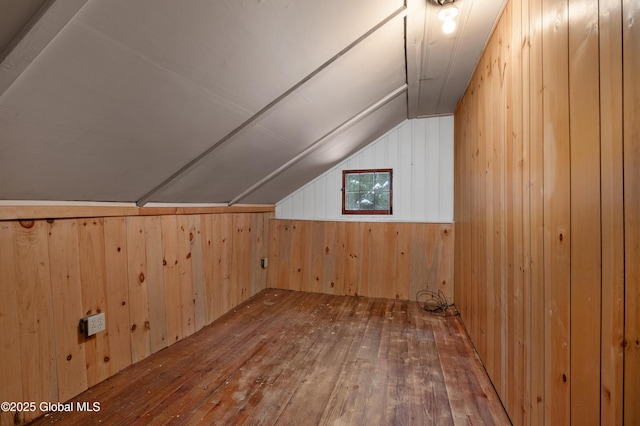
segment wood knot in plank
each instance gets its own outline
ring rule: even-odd
[[[25,219],[19,221],[20,224],[23,228],[28,229],[33,228],[35,224],[35,221],[30,219],[29,220]]]

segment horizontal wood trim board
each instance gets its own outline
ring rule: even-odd
[[[0,220],[25,220],[71,218],[110,217],[178,215],[201,214],[249,213],[275,213],[275,205],[248,205],[238,204],[231,206],[193,207],[160,207],[94,206],[64,206],[42,205],[0,206]]]

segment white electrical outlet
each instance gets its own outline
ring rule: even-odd
[[[86,337],[91,336],[106,329],[106,318],[105,313],[99,313],[91,315],[82,318],[79,325],[81,333]]]

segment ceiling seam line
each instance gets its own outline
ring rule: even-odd
[[[141,197],[136,201],[136,205],[140,207],[144,206],[155,194],[166,187],[202,160],[219,147],[224,144],[261,117],[284,99],[293,93],[325,69],[331,65],[378,30],[397,17],[406,15],[407,6],[403,5],[336,54],[282,94],[268,104],[221,139],[179,169]]]
[[[334,135],[354,125],[394,99],[398,96],[407,91],[408,86],[406,83],[395,90],[333,129],[305,149],[272,172],[250,187],[232,199],[228,204],[230,206],[236,203],[252,193],[276,177],[299,161],[306,157],[325,143]]]

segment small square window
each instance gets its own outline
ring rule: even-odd
[[[368,214],[388,215],[392,214],[392,169],[369,169],[365,170],[343,170],[342,193],[342,214]]]

